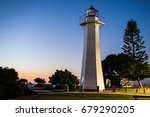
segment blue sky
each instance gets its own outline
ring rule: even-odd
[[[150,56],[150,4],[150,0],[0,0],[0,61],[0,65],[4,67],[9,66],[7,67],[15,68],[19,73],[19,78],[26,78],[30,81],[36,77],[40,77],[48,79],[48,75],[49,76],[54,73],[56,69],[67,69],[71,71],[80,78],[81,65],[82,61],[83,43],[84,34],[83,29],[80,25],[80,17],[84,15],[86,9],[90,7],[91,3],[97,9],[99,10],[100,18],[105,19],[105,24],[100,30],[101,40],[101,54],[103,59],[108,55],[113,53],[116,54],[122,52],[123,40],[124,29],[125,29],[128,21],[132,19],[136,20],[139,27],[141,31],[141,35],[144,36],[143,40],[145,41],[146,49],[148,55]],[[150,62],[150,57],[149,58],[149,64]]]

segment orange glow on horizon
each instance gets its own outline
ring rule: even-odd
[[[18,71],[18,75],[20,79],[23,78],[28,80],[28,82],[34,83],[34,79],[40,77],[40,78],[44,78],[46,81],[46,83],[48,83],[50,75],[51,77],[53,73],[54,74],[54,72],[52,73],[40,73],[34,72],[22,71]],[[72,72],[72,73],[78,77],[78,80],[80,78],[79,75],[79,73],[75,72],[76,73],[74,74],[74,72]]]
[[[48,76],[49,77],[52,75],[48,73],[47,74],[39,73],[28,72],[22,71],[17,72],[19,73],[19,77],[20,79],[23,78],[28,80],[28,82],[34,83],[34,79],[40,77],[40,78],[44,78],[46,80],[46,84],[49,80]]]

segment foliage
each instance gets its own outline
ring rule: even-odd
[[[7,98],[9,98],[13,97],[17,94],[13,92],[16,91],[17,93],[17,86],[18,88],[17,81],[19,78],[18,79],[18,74],[14,69],[4,68],[0,67],[0,97],[1,99],[9,97]]]
[[[148,59],[148,55],[146,53],[145,47],[146,48],[144,45],[145,42],[142,40],[143,36],[140,36],[140,29],[138,29],[136,21],[130,20],[129,22],[128,20],[127,28],[125,30],[124,37],[123,35],[124,40],[124,44],[122,48],[123,49],[123,53],[132,58],[133,59],[128,68],[128,76],[129,74],[128,78],[133,80],[137,80],[139,81],[145,78],[148,77],[150,77],[149,70],[149,66],[147,61]],[[142,88],[142,84],[139,82],[139,84]]]
[[[109,55],[102,61],[102,64],[104,76],[105,79],[110,79],[112,82],[112,86],[115,86],[120,87],[120,83],[121,79],[127,76],[128,75],[127,72],[128,69],[127,69],[130,65],[130,63],[132,60],[130,57],[122,53],[117,55],[113,54]]]
[[[0,67],[0,99],[7,99],[14,98],[18,96],[25,95],[29,95],[34,94],[33,92],[19,82],[19,79],[18,74],[14,69],[4,68]]]
[[[62,85],[57,85],[56,84],[55,89],[65,89],[66,87],[66,85],[64,84],[60,84]]]
[[[44,83],[42,84],[46,83],[45,79],[40,78],[37,78],[33,80],[39,84],[41,84]]]
[[[146,53],[145,49],[146,47],[144,45],[145,42],[142,40],[143,36],[140,36],[140,29],[138,29],[136,21],[130,20],[129,22],[128,20],[127,28],[125,30],[124,37],[123,35],[124,40],[124,44],[122,48],[123,49],[123,53],[131,57],[135,60],[141,63],[143,63],[147,62],[148,56]]]
[[[54,88],[52,84],[49,84],[44,87],[48,90],[53,90]]]
[[[52,83],[54,85],[62,85],[67,84],[69,87],[70,89],[74,84],[78,85],[79,83],[79,79],[78,81],[77,76],[74,75],[69,71],[65,69],[64,71],[60,70],[56,70],[56,72],[50,77],[48,78],[50,79],[49,82],[50,83]]]
[[[28,80],[26,79],[21,78],[23,79],[19,79],[19,82],[22,84],[26,85],[28,82]]]

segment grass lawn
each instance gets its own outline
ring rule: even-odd
[[[123,94],[107,94],[91,93],[59,93],[55,94],[41,94],[34,96],[27,96],[15,98],[18,100],[134,100],[133,96],[132,98],[133,95]],[[137,100],[142,99],[142,100],[145,99],[143,100],[147,99],[149,100],[150,98],[137,98],[139,99]]]

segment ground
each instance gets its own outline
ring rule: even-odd
[[[150,96],[150,95],[144,94],[127,93],[119,93],[115,92],[117,93],[104,92],[96,93],[98,92],[93,93],[95,92],[71,92],[67,93],[63,92],[52,92],[54,93],[44,94],[40,94],[33,96],[26,96],[15,98],[18,100],[133,100],[136,98],[132,97],[136,95],[141,96]],[[150,97],[146,98],[137,98],[139,101],[140,99],[149,100],[150,98]]]

